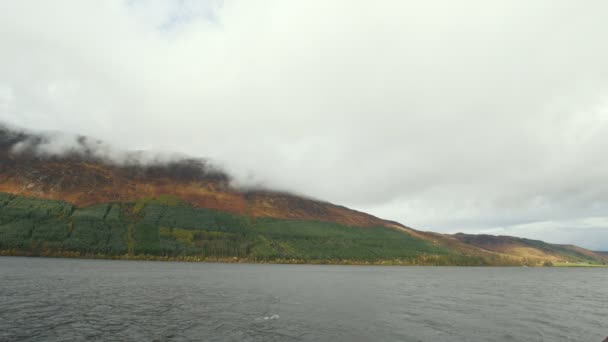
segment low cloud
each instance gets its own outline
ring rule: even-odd
[[[149,150],[145,151],[130,151],[118,148],[107,142],[90,137],[57,131],[34,131],[0,123],[0,130],[4,137],[11,141],[9,148],[11,153],[22,156],[26,155],[38,158],[75,156],[95,159],[108,163],[120,165],[159,165],[173,163],[188,159],[188,156],[181,153]]]
[[[590,231],[580,222],[604,215],[608,206],[608,161],[602,156],[608,147],[608,46],[604,42],[608,27],[605,17],[607,2],[538,1],[531,2],[441,1],[418,3],[388,0],[376,4],[366,1],[223,1],[172,2],[162,1],[63,1],[46,3],[24,1],[0,3],[0,40],[0,120],[31,129],[61,131],[102,139],[122,150],[161,150],[218,160],[243,184],[263,184],[341,203],[419,228],[447,232],[478,232],[504,228],[518,235],[543,238],[527,225],[540,222],[554,225],[543,230],[544,239],[562,243],[574,238],[563,231],[581,232],[575,240],[584,246],[608,248],[608,239],[598,232],[602,224]],[[44,148],[70,149],[70,141]],[[113,156],[115,152],[103,148],[98,153]]]

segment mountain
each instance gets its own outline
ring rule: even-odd
[[[20,132],[0,126],[0,254],[191,260],[213,260],[259,262],[332,263],[430,265],[501,265],[606,264],[608,256],[573,246],[553,245],[538,241],[510,237],[460,234],[450,235],[418,231],[396,222],[389,221],[341,206],[292,194],[267,190],[241,189],[232,187],[230,175],[213,167],[205,159],[182,159],[163,162],[140,162],[141,153],[122,153],[120,162],[104,157],[103,143],[84,137],[77,137],[58,154],[52,149],[53,137]]]

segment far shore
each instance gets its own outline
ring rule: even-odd
[[[118,255],[112,256],[96,254],[81,255],[77,253],[61,254],[35,255],[23,252],[5,251],[0,251],[0,256],[13,257],[47,258],[60,259],[107,260],[178,262],[188,262],[238,264],[259,264],[300,265],[341,265],[364,266],[426,266],[449,267],[513,267],[556,268],[608,268],[608,265],[581,263],[571,263],[565,262],[553,263],[550,267],[542,264],[530,265],[497,264],[491,265],[487,264],[473,265],[450,265],[427,263],[417,263],[409,261],[399,260],[362,261],[356,260],[313,260],[291,259],[257,260],[236,257],[224,258],[185,256],[175,257],[143,255]]]

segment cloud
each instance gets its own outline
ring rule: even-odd
[[[604,42],[608,27],[604,17],[608,4],[600,1],[577,3],[570,1],[433,1],[423,2],[383,1],[194,1],[62,1],[50,3],[25,1],[0,3],[0,57],[0,120],[28,128],[65,131],[100,138],[124,149],[172,151],[219,160],[244,182],[260,182],[355,207],[423,229],[451,232],[462,230],[477,231],[551,221],[557,231],[569,223],[604,215],[608,206],[608,162],[601,153],[608,147],[608,46]],[[597,239],[590,231],[574,225],[572,231],[580,232],[582,244],[593,245]],[[533,231],[521,228],[515,231],[523,236]]]
[[[142,174],[163,174],[189,180],[213,179],[242,190],[246,190],[263,187],[259,184],[245,183],[239,179],[234,179],[227,173],[219,162],[206,158],[194,157],[172,151],[150,150],[127,150],[121,149],[107,142],[80,135],[71,134],[57,131],[32,131],[0,122],[0,144],[13,155],[27,158],[70,161],[72,159],[95,161],[125,167],[131,171]]]

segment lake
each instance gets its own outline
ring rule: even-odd
[[[608,336],[608,269],[570,268],[516,268],[408,267],[226,264],[0,257],[0,341],[415,341],[601,341]]]

